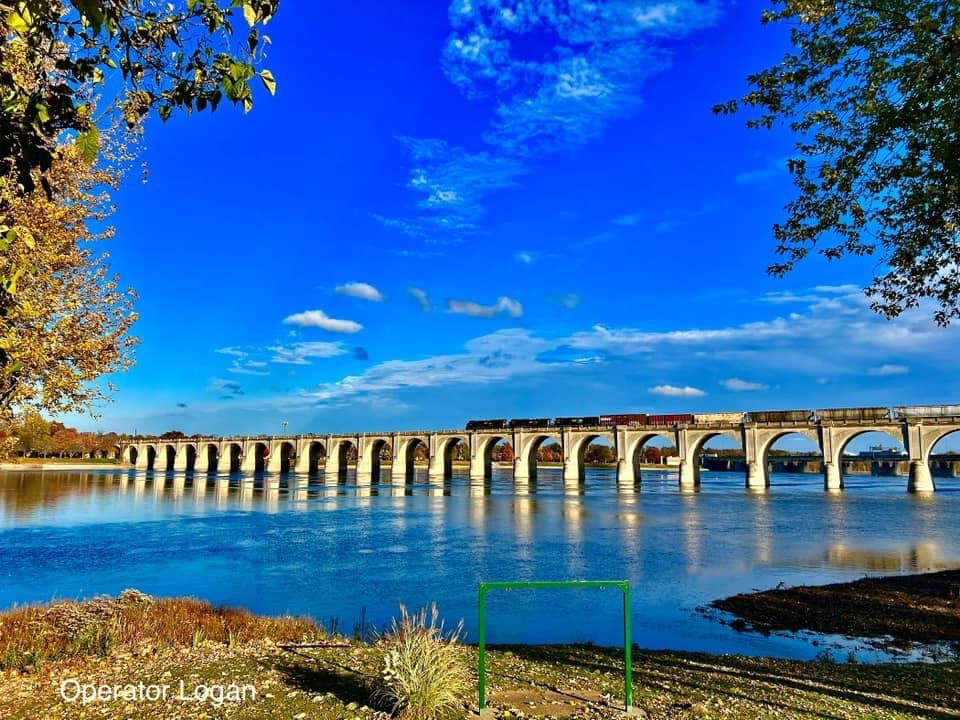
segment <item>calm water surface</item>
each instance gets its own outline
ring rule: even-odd
[[[748,494],[739,473],[704,473],[700,493],[680,494],[675,474],[647,473],[633,490],[618,490],[613,472],[591,469],[579,491],[565,490],[558,469],[542,469],[537,483],[517,489],[509,473],[497,473],[486,486],[473,485],[462,475],[444,485],[383,483],[369,487],[313,481],[272,491],[238,476],[215,484],[212,478],[108,469],[89,472],[0,472],[0,607],[59,598],[80,598],[135,587],[154,595],[190,595],[259,612],[309,614],[323,621],[338,617],[341,631],[350,631],[361,614],[377,625],[392,617],[401,601],[416,608],[435,599],[449,622],[464,617],[469,637],[475,638],[477,585],[480,580],[628,579],[632,582],[634,639],[644,647],[813,657],[820,648],[792,638],[738,633],[695,612],[695,608],[725,595],[778,585],[842,581],[873,573],[916,572],[960,565],[960,480],[938,478],[938,493],[928,497],[907,494],[905,478],[852,476],[843,494],[825,494],[819,475],[773,475],[769,493]],[[619,592],[570,590],[491,594],[488,600],[490,642],[590,641],[614,645],[622,639]]]

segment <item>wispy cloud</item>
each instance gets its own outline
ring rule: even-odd
[[[899,364],[884,364],[879,366],[870,368],[866,372],[872,376],[889,376],[904,375],[909,373],[909,369],[907,366]]]
[[[233,358],[231,366],[227,368],[227,371],[234,374],[257,376],[265,376],[269,374],[265,369],[266,363],[262,361],[250,358],[250,350],[238,347],[225,347],[214,350],[216,353],[223,354]]]
[[[581,299],[579,295],[575,293],[569,293],[563,297],[561,301],[561,304],[568,309],[572,309],[578,306]]]
[[[331,318],[321,310],[308,310],[285,317],[282,324],[293,325],[300,327],[316,327],[330,332],[341,333],[355,333],[361,331],[363,326],[355,321]]]
[[[311,341],[294,343],[289,345],[274,345],[267,348],[273,354],[269,362],[280,364],[309,365],[313,359],[325,359],[345,355],[349,351],[339,342]]]
[[[520,251],[515,254],[515,260],[523,264],[529,264],[533,263],[534,259],[534,255],[527,251]]]
[[[221,399],[231,399],[245,395],[243,388],[238,382],[221,378],[211,378],[206,388],[208,392],[217,393]]]
[[[708,394],[704,391],[693,386],[682,386],[682,387],[667,384],[651,387],[647,391],[652,394],[670,397],[702,397]]]
[[[447,307],[449,312],[457,314],[462,314],[474,317],[490,318],[502,313],[505,313],[515,318],[523,316],[523,305],[518,301],[506,296],[500,296],[495,304],[489,305],[484,305],[471,301],[465,301],[452,299],[448,301]]]
[[[787,158],[772,158],[765,165],[738,173],[735,177],[735,181],[739,184],[760,184],[780,176],[785,175],[787,171]]]
[[[389,227],[427,241],[450,236],[458,238],[476,231],[489,193],[512,186],[533,157],[580,145],[602,133],[612,120],[632,114],[640,106],[642,83],[669,64],[669,42],[714,23],[719,15],[719,0],[612,0],[604,3],[548,1],[522,4],[511,0],[453,0],[449,10],[452,32],[443,53],[443,68],[450,80],[470,98],[492,98],[494,113],[484,137],[488,150],[471,152],[438,139],[400,138],[411,154],[410,188],[420,195],[415,216],[398,218],[375,217]]]
[[[376,288],[368,283],[360,282],[352,282],[337,286],[334,291],[338,294],[371,301],[376,302],[382,302],[384,298],[381,292]]]
[[[721,384],[727,389],[734,392],[757,391],[766,390],[770,387],[761,383],[747,381],[737,378],[728,378],[730,379],[723,380]]]
[[[409,287],[408,291],[418,304],[423,312],[430,312],[431,306],[427,292],[421,288],[413,287]]]

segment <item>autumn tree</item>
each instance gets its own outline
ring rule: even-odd
[[[26,455],[37,454],[47,454],[51,449],[52,445],[50,431],[50,424],[38,412],[28,410],[21,415],[13,427],[12,434],[16,439],[15,449]]]
[[[772,227],[781,260],[768,269],[774,276],[784,276],[813,251],[832,261],[847,256],[878,255],[882,263],[866,291],[874,310],[891,318],[929,298],[936,304],[935,320],[943,325],[960,316],[960,3],[941,0],[774,0],[774,8],[763,13],[763,23],[789,25],[792,48],[777,65],[749,76],[750,91],[742,98],[716,106],[716,113],[733,113],[745,107],[757,113],[747,121],[748,127],[770,129],[784,124],[797,136],[796,151],[787,163],[798,194],[786,207],[786,218]]]
[[[0,275],[16,277],[15,300],[0,317],[0,345],[8,360],[0,373],[0,402],[7,407],[33,405],[52,413],[87,409],[109,389],[93,382],[103,374],[126,369],[131,363],[134,340],[127,333],[135,318],[132,293],[123,289],[109,272],[106,254],[93,250],[90,244],[113,234],[100,228],[109,211],[109,199],[100,189],[117,181],[117,176],[92,164],[80,149],[73,145],[63,148],[44,176],[48,190],[37,187],[29,193],[8,196],[8,213],[20,235],[20,242],[12,243],[0,256]]]
[[[154,112],[165,120],[175,111],[214,111],[223,100],[251,109],[253,101],[252,82],[261,82],[271,94],[276,86],[269,70],[256,70],[268,38],[260,32],[276,11],[277,0],[185,0],[161,3],[150,0],[0,0],[4,39],[0,44],[0,106],[0,416],[28,403],[49,410],[86,410],[106,393],[89,385],[95,378],[130,365],[130,297],[109,273],[105,255],[89,251],[86,241],[105,237],[99,229],[110,207],[97,188],[115,185],[123,168],[123,153],[104,159],[103,146],[123,147],[126,141],[115,134],[137,130],[145,117]]]

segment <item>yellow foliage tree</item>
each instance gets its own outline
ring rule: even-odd
[[[7,414],[15,407],[34,406],[50,413],[89,410],[113,388],[93,382],[102,375],[127,369],[132,363],[131,351],[136,341],[128,332],[137,315],[133,312],[134,292],[120,288],[117,276],[110,275],[106,252],[95,252],[89,244],[112,236],[112,228],[102,229],[111,209],[108,188],[115,187],[122,171],[107,164],[95,165],[78,144],[61,146],[50,169],[44,173],[45,187],[28,192],[7,191],[10,185],[0,187],[0,195],[17,238],[0,255],[0,275],[16,286],[3,295],[7,305],[0,314],[0,368],[0,414]]]

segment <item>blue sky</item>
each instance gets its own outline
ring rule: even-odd
[[[508,2],[339,3],[320,8],[287,0],[267,30],[273,41],[266,64],[278,79],[276,98],[260,92],[249,116],[232,109],[147,125],[148,181],[133,176],[117,194],[117,238],[109,242],[113,266],[140,294],[137,367],[111,379],[121,388],[98,422],[75,417],[79,426],[121,430],[229,433],[294,432],[314,432],[461,426],[471,417],[549,416],[628,411],[697,411],[947,402],[960,398],[954,358],[958,334],[936,328],[923,312],[890,323],[872,314],[860,290],[877,267],[877,261],[808,262],[783,282],[764,274],[774,257],[770,228],[793,193],[783,165],[792,143],[786,133],[748,131],[740,118],[715,118],[710,106],[743,93],[746,75],[772,63],[787,49],[783,29],[759,25],[762,4],[682,0],[592,3]]]

